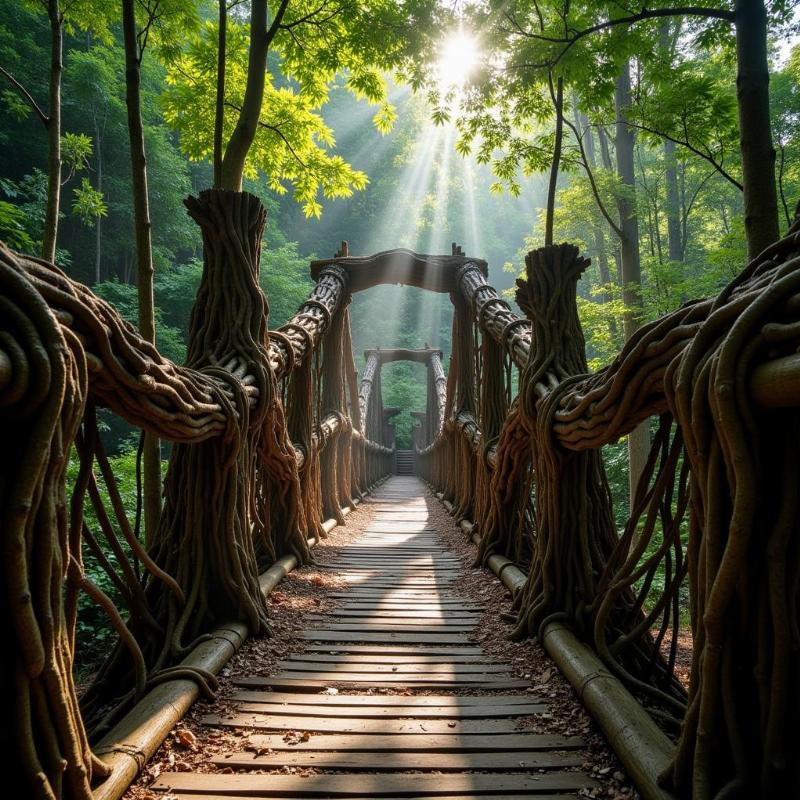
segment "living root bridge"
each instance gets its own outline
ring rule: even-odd
[[[285,327],[268,331],[268,304],[257,287],[263,210],[252,195],[214,190],[187,202],[204,238],[204,273],[192,322],[188,366],[167,361],[108,305],[53,266],[0,247],[0,434],[0,510],[3,554],[0,608],[11,646],[1,668],[8,725],[1,743],[35,800],[87,800],[108,767],[91,753],[92,740],[123,714],[154,685],[183,676],[212,692],[213,675],[178,663],[189,648],[231,617],[260,632],[269,626],[258,571],[279,557],[307,558],[307,540],[325,535],[324,517],[343,518],[343,509],[392,468],[391,408],[383,408],[378,356],[370,360],[360,389],[353,360],[348,303],[351,292],[395,280],[450,294],[454,302],[453,353],[446,377],[437,351],[412,351],[428,365],[427,405],[415,434],[420,468],[479,538],[479,558],[487,564],[514,558],[529,574],[516,596],[518,636],[537,635],[554,620],[580,638],[678,741],[664,781],[681,796],[716,799],[800,795],[800,752],[794,734],[800,727],[800,520],[795,488],[800,467],[800,225],[749,265],[717,298],[689,304],[637,331],[608,368],[588,374],[575,302],[576,283],[587,262],[568,244],[532,252],[517,291],[523,319],[487,284],[485,264],[462,255],[422,256],[400,250],[357,259],[343,253],[314,265],[315,290]],[[97,431],[94,409],[103,406],[173,444],[160,529],[147,551],[129,519]],[[617,531],[600,448],[656,416],[652,449],[622,534]],[[107,611],[121,638],[79,705],[72,676],[78,599],[81,590]],[[688,691],[674,676],[677,648],[686,597],[695,648]],[[117,605],[85,577],[83,546],[92,552],[118,593]],[[66,470],[73,444],[78,468],[71,496],[66,497]],[[513,368],[520,370],[518,396],[512,394]],[[97,530],[83,512],[90,502]]]
[[[800,469],[798,353],[800,347],[800,222],[787,236],[764,252],[715,298],[691,303],[639,329],[607,368],[587,374],[574,288],[586,263],[569,244],[530,253],[516,296],[528,319],[519,318],[486,282],[481,270],[466,263],[459,268],[457,284],[472,316],[458,319],[459,332],[471,322],[484,340],[493,339],[520,370],[520,391],[497,428],[496,410],[508,402],[507,389],[465,336],[455,336],[447,399],[448,414],[441,434],[417,455],[421,470],[460,516],[473,520],[481,561],[506,556],[527,566],[528,578],[516,596],[519,636],[537,635],[553,620],[567,625],[678,739],[671,765],[661,780],[681,797],[708,798],[796,796],[800,791],[800,752],[794,732],[800,727],[800,514],[795,486]],[[653,446],[622,535],[617,532],[600,449],[655,416]],[[694,646],[688,692],[675,678],[675,659],[686,597]],[[463,397],[479,398],[476,408],[458,401]]]
[[[4,447],[0,465],[0,518],[3,554],[0,617],[6,621],[10,655],[1,664],[6,725],[0,743],[33,800],[87,800],[108,769],[91,751],[89,736],[98,737],[153,686],[177,677],[192,679],[207,693],[215,688],[213,674],[178,665],[182,657],[220,623],[238,620],[257,633],[269,629],[258,573],[280,556],[308,559],[307,540],[324,536],[322,497],[333,517],[390,470],[392,452],[354,431],[350,414],[359,415],[354,367],[340,356],[349,350],[348,273],[335,263],[321,270],[310,298],[281,330],[268,331],[268,306],[257,282],[264,210],[255,196],[212,190],[186,202],[203,235],[204,271],[191,323],[187,367],[167,361],[106,303],[52,265],[0,247],[0,429]],[[94,406],[107,407],[129,422],[174,443],[159,531],[147,552],[138,541],[136,524],[130,522],[97,433]],[[106,610],[121,639],[79,703],[73,677],[78,599],[81,590]],[[119,593],[121,608],[88,580],[82,566],[83,546],[89,547]],[[339,353],[335,367],[328,367],[329,390],[326,396],[311,367],[313,357]],[[74,442],[79,469],[71,497],[66,497],[66,469]],[[325,451],[337,453],[337,473],[328,475],[318,468]],[[100,530],[92,530],[83,512],[88,497]],[[100,484],[110,497],[110,509],[104,506]],[[285,398],[292,398],[287,420]]]

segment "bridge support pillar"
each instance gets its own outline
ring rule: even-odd
[[[526,256],[526,278],[517,281],[517,301],[532,323],[532,349],[520,381],[521,411],[531,438],[536,495],[536,543],[528,580],[520,596],[516,636],[538,635],[544,624],[557,618],[565,621],[584,637],[592,631],[589,610],[595,600],[597,583],[617,539],[611,505],[611,499],[600,450],[568,451],[559,445],[552,433],[553,417],[563,391],[569,388],[574,377],[583,375],[587,370],[584,339],[577,311],[576,290],[579,277],[589,264],[572,244],[564,244],[535,250]]]

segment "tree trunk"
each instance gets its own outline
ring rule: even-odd
[[[134,209],[134,219],[137,256],[137,284],[139,328],[143,338],[155,344],[156,339],[153,283],[154,269],[153,265],[146,157],[140,98],[141,64],[137,41],[134,0],[122,0],[124,44],[125,48],[127,117],[130,143]],[[160,443],[157,437],[145,433],[143,456],[143,502],[145,533],[145,542],[150,544],[158,527],[161,510],[161,472]]]
[[[61,184],[61,80],[63,69],[63,23],[59,6],[59,0],[48,0],[47,8],[51,34],[51,59],[49,81],[49,115],[47,124],[48,140],[48,186],[42,247],[42,258],[49,262],[55,263],[56,248],[58,231]]]
[[[616,82],[615,93],[616,117],[616,136],[615,140],[618,178],[626,191],[618,196],[617,202],[620,220],[620,253],[624,303],[625,307],[624,326],[625,340],[629,339],[641,324],[641,272],[639,246],[639,228],[635,197],[634,135],[625,117],[631,104],[631,88],[629,66],[626,62]],[[636,487],[646,464],[649,452],[649,434],[647,424],[643,423],[628,435],[629,467],[629,485],[630,507],[633,507]]]
[[[603,221],[597,212],[593,226],[594,249],[596,256],[600,281],[603,287],[608,286],[611,282]],[[594,171],[597,165],[594,136],[586,116],[577,111],[578,130],[585,131],[584,138],[586,156],[589,168]],[[612,317],[609,321],[609,330],[615,338],[618,331],[616,321]],[[605,290],[602,295],[603,302],[607,302],[611,299]]]
[[[154,615],[167,629],[166,642],[158,638],[157,644],[172,649],[172,657],[179,655],[178,640],[187,643],[216,624],[229,620],[244,621],[254,635],[267,630],[267,606],[258,584],[257,546],[264,536],[269,537],[270,512],[258,503],[269,495],[259,463],[259,448],[265,429],[274,434],[269,415],[274,406],[276,387],[268,365],[268,306],[259,286],[260,243],[266,216],[261,202],[253,195],[212,190],[185,201],[191,216],[200,226],[203,238],[204,270],[192,312],[188,341],[187,363],[191,368],[212,372],[217,378],[229,382],[232,400],[227,401],[240,416],[227,435],[198,443],[173,445],[165,487],[165,508],[152,550],[156,561],[179,582],[187,601],[182,607],[172,595],[154,586]],[[252,376],[259,395],[251,405],[228,370]],[[213,513],[208,513],[209,499],[213,498]]]
[[[684,247],[682,240],[680,206],[674,142],[664,139],[663,148],[665,164],[666,202],[668,245],[669,261],[683,261]]]
[[[555,137],[548,189],[544,243],[546,247],[553,245],[554,214],[555,208],[555,197],[561,156],[563,136],[563,77],[558,77],[557,86],[554,98],[554,103],[556,119]]]
[[[535,478],[536,528],[535,550],[527,580],[516,599],[519,611],[514,637],[539,636],[543,622],[556,616],[566,621],[580,636],[588,638],[593,634],[589,610],[596,595],[597,581],[617,540],[611,506],[611,500],[600,450],[568,451],[559,446],[552,434],[553,415],[569,381],[563,377],[587,372],[584,338],[577,311],[576,296],[577,282],[588,264],[574,245],[565,244],[536,250],[526,256],[526,276],[517,280],[516,300],[532,324],[532,346],[527,364],[521,373],[519,399],[526,430],[531,431],[530,447]],[[536,388],[544,386],[553,387],[544,395]]]
[[[102,192],[103,171],[102,150],[100,128],[95,113],[94,118],[95,142],[96,166],[96,188],[98,192]],[[102,216],[97,214],[95,225],[95,284],[99,283],[101,279],[102,232],[101,224],[102,220]]]
[[[603,127],[598,127],[598,138],[600,145],[600,150],[602,161],[604,168],[610,171],[614,169],[613,163],[611,157],[607,134]],[[617,283],[623,283],[621,260],[619,248],[613,249],[613,256],[615,264]]]
[[[670,261],[682,261],[684,250],[682,241],[681,210],[677,173],[677,164],[675,156],[676,148],[675,142],[668,139],[663,139],[663,150],[665,165],[666,206],[668,245],[668,256]],[[672,62],[676,40],[680,34],[681,26],[680,20],[676,23],[670,20],[666,20],[660,25],[659,36],[659,46],[660,54],[663,58],[662,69],[668,69]]]
[[[737,92],[743,184],[743,196],[748,259],[755,258],[760,252],[779,238],[778,205],[775,175],[775,151],[773,143],[769,110],[769,73],[767,53],[767,13],[763,0],[735,0],[735,18],[737,61]]]
[[[213,174],[214,188],[220,188],[222,181],[222,159],[224,116],[225,82],[226,74],[226,45],[227,23],[227,0],[219,0],[218,56],[217,61],[215,118],[214,127]]]

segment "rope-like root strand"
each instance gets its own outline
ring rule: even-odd
[[[165,484],[165,501],[160,525],[151,547],[151,560],[176,584],[180,591],[165,591],[162,577],[150,571],[143,581],[150,616],[157,625],[144,625],[140,615],[133,614],[128,624],[141,649],[150,676],[176,663],[214,625],[231,619],[244,621],[254,633],[268,632],[267,605],[259,586],[258,546],[266,550],[264,561],[274,555],[275,545],[270,536],[268,498],[273,490],[269,477],[285,457],[272,425],[276,420],[277,391],[268,361],[267,305],[258,283],[260,240],[265,218],[263,207],[255,197],[238,193],[211,191],[186,202],[191,214],[200,225],[204,243],[204,270],[189,328],[188,365],[202,375],[207,375],[227,424],[225,434],[199,443],[175,444]],[[119,646],[99,673],[83,702],[95,735],[100,735],[137,698],[128,691],[115,698],[115,693],[130,686],[130,661]],[[296,544],[298,556],[305,554],[305,539],[294,525],[285,534]],[[250,384],[258,390],[256,402],[248,389]],[[112,697],[111,711],[103,708]]]
[[[535,250],[526,257],[527,279],[518,281],[517,301],[532,322],[533,351],[520,380],[520,409],[532,434],[533,467],[536,478],[536,513],[537,531],[534,556],[526,584],[518,597],[519,615],[515,637],[538,635],[543,625],[553,618],[569,620],[584,637],[592,628],[587,613],[594,600],[596,583],[617,540],[611,509],[611,497],[599,451],[576,453],[562,450],[552,436],[553,417],[563,393],[570,388],[572,377],[586,372],[584,341],[575,303],[576,283],[588,263],[571,244]]]
[[[534,545],[534,511],[531,498],[532,480],[530,436],[519,408],[519,404],[516,400],[512,405],[504,424],[496,445],[494,469],[487,463],[491,450],[485,449],[482,455],[481,489],[478,495],[480,509],[476,513],[476,520],[481,538],[475,563],[486,564],[491,555],[500,554],[523,566],[529,564]]]
[[[4,458],[0,459],[1,558],[0,615],[7,625],[8,647],[1,668],[4,720],[0,742],[24,785],[23,793],[34,800],[52,800],[60,797],[89,798],[93,759],[79,711],[73,678],[74,632],[75,583],[62,584],[73,565],[64,487],[69,447],[77,432],[86,399],[88,381],[86,360],[78,339],[62,328],[11,252],[0,243],[0,317],[4,320],[0,342],[8,377],[0,389],[0,416]]]
[[[797,489],[800,434],[796,409],[764,411],[755,407],[749,392],[750,375],[761,362],[797,352],[800,341],[797,319],[797,298],[800,293],[800,244],[797,231],[761,256],[716,299],[706,322],[665,378],[671,408],[683,433],[691,469],[692,506],[688,558],[694,649],[689,703],[674,764],[668,777],[678,792],[692,791],[697,798],[797,796],[800,791],[800,769],[795,734],[800,724],[800,623],[800,508]]]
[[[453,296],[454,309],[453,322],[451,370],[455,375],[453,390],[455,399],[454,414],[457,422],[454,431],[453,469],[447,494],[455,506],[454,515],[458,518],[473,518],[477,475],[474,453],[479,441],[480,433],[477,423],[476,375],[480,366],[477,358],[470,308],[461,294]]]
[[[674,428],[671,416],[665,413],[661,418],[642,477],[637,488],[633,511],[597,585],[594,607],[594,645],[606,664],[634,691],[648,701],[659,705],[659,719],[677,728],[686,710],[686,692],[674,675],[674,670],[680,626],[680,591],[687,574],[688,564],[681,535],[689,502],[688,486],[689,464],[683,457],[683,441],[680,429]],[[669,637],[668,654],[663,653],[667,633]]]
[[[218,622],[242,619],[254,633],[268,631],[266,604],[257,580],[260,568],[289,552],[302,562],[309,557],[307,538],[320,536],[322,499],[318,452],[327,444],[345,466],[329,486],[342,504],[387,473],[391,451],[353,434],[342,394],[326,436],[322,430],[320,380],[310,369],[321,338],[335,315],[341,323],[328,348],[339,353],[338,365],[328,375],[343,384],[341,312],[336,315],[347,284],[347,274],[335,265],[324,271],[313,293],[289,325],[270,335],[267,328],[268,307],[258,285],[259,252],[265,212],[256,198],[238,193],[210,192],[186,203],[204,233],[205,269],[191,323],[188,367],[178,367],[165,359],[108,305],[50,264],[11,252],[0,243],[0,431],[7,458],[0,461],[0,521],[3,579],[0,583],[0,614],[9,621],[10,653],[2,668],[5,720],[0,742],[26,784],[25,796],[40,800],[91,800],[90,779],[108,775],[108,769],[90,751],[87,726],[100,736],[144,693],[165,680],[192,679],[208,697],[218,686],[212,674],[176,663]],[[177,443],[173,450],[160,529],[148,551],[127,519],[121,496],[97,432],[94,402],[106,405],[128,420]],[[79,704],[72,677],[80,590],[104,609],[121,639]],[[119,595],[120,608],[83,574],[82,547],[85,543]],[[276,381],[299,368],[294,401],[300,413],[287,423]],[[69,506],[65,500],[66,466],[74,442],[79,465]],[[91,530],[83,517],[87,498],[94,509],[98,530]]]
[[[287,428],[292,441],[303,452],[303,463],[298,475],[300,486],[300,497],[303,507],[303,517],[305,521],[307,537],[319,540],[323,534],[321,513],[322,503],[319,472],[320,468],[318,449],[314,446],[314,383],[312,351],[310,347],[301,365],[290,376],[287,397]]]
[[[479,375],[480,403],[480,425],[481,437],[476,464],[476,475],[475,498],[473,510],[473,520],[476,524],[472,533],[479,532],[491,505],[490,488],[492,470],[489,460],[491,449],[497,444],[508,410],[508,400],[505,384],[505,355],[501,344],[487,336],[479,348],[481,367]],[[435,398],[429,390],[429,409]],[[429,379],[429,389],[433,383]]]
[[[528,582],[520,596],[518,635],[536,634],[549,619],[565,618],[627,685],[645,698],[654,715],[669,723],[684,717],[674,762],[664,779],[680,795],[703,799],[800,796],[800,760],[796,743],[800,717],[800,509],[797,490],[800,431],[796,408],[767,410],[754,404],[751,388],[765,398],[763,366],[800,352],[800,223],[755,260],[716,299],[692,303],[639,329],[608,368],[587,376],[574,303],[576,253],[562,247],[550,254],[532,253],[518,299],[533,323],[529,340],[535,347],[522,377],[519,406],[533,459],[537,517],[536,546]],[[618,539],[611,524],[605,479],[597,448],[615,440],[655,413],[662,416],[625,531]],[[447,496],[455,490],[452,475],[461,428],[455,423],[456,378],[452,365],[448,377],[447,422],[441,435],[419,455],[422,473]],[[673,676],[682,601],[688,584],[694,650],[688,701]],[[505,545],[497,515],[504,497],[495,490],[477,504],[483,556]],[[513,407],[496,447],[492,488],[518,480],[511,441]],[[501,340],[521,323],[476,302],[486,313],[476,312],[484,332]],[[791,397],[791,386],[778,388]]]

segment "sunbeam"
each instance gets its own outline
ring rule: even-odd
[[[462,29],[454,33],[444,41],[441,51],[441,55],[436,67],[438,84],[441,92],[445,92],[463,87],[477,67],[480,57],[480,51],[478,41],[476,37]]]

